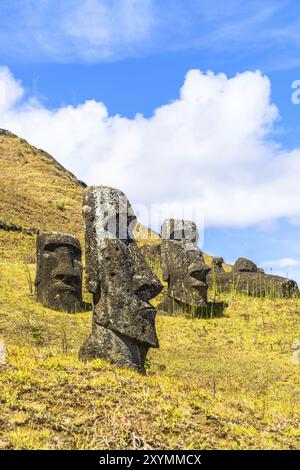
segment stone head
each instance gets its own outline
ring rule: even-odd
[[[37,236],[37,268],[35,284],[37,300],[47,307],[57,310],[73,313],[81,309],[82,297],[82,275],[81,248],[79,240],[72,235],[52,232],[46,232]]]
[[[221,257],[213,257],[212,260],[212,269],[216,272],[224,272],[223,263],[224,263],[224,259]]]
[[[136,224],[136,217],[132,208],[124,193],[114,188],[99,186],[85,189],[83,213],[85,222],[86,250],[86,275],[87,287],[94,297],[94,320],[97,324],[130,338],[157,348],[158,344],[154,323],[156,311],[149,301],[161,291],[162,287],[158,279],[146,263],[140,252],[133,235],[133,230]]]
[[[237,259],[233,267],[232,271],[235,272],[249,272],[256,273],[258,272],[258,268],[256,264],[252,261],[248,259],[241,257]]]
[[[169,295],[175,299],[185,304],[200,306],[207,301],[207,292],[206,277],[210,269],[204,262],[203,254],[197,246],[198,234],[196,224],[190,221],[169,219],[164,222],[161,232],[163,241],[161,249],[161,256],[163,275],[163,279],[168,282]]]

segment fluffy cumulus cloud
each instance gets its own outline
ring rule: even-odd
[[[278,115],[278,109],[270,102],[270,81],[258,71],[241,73],[230,79],[225,74],[203,73],[199,70],[190,70],[187,74],[177,99],[155,110],[152,117],[148,118],[138,115],[132,120],[118,115],[109,116],[105,104],[91,100],[77,106],[65,106],[55,110],[49,110],[32,97],[27,97],[21,85],[11,74],[7,68],[0,68],[0,88],[3,98],[0,102],[0,127],[8,129],[27,139],[31,143],[50,152],[66,167],[89,184],[104,184],[122,188],[134,202],[149,204],[185,204],[190,205],[205,202],[205,225],[241,227],[266,222],[282,217],[296,219],[300,217],[300,149],[287,151],[272,142],[273,127]]]

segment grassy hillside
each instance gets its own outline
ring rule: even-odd
[[[74,176],[60,165],[48,154],[31,146],[25,141],[15,136],[0,135],[0,220],[27,228],[35,227],[42,229],[62,231],[67,230],[77,235],[81,233],[82,220],[81,213],[78,209],[81,205],[83,191],[83,187]]]
[[[228,297],[229,306],[223,318],[199,319],[176,318],[158,315],[157,326],[161,349],[150,351],[147,377],[131,371],[118,369],[99,359],[83,365],[77,358],[78,349],[90,330],[91,313],[72,315],[51,311],[36,304],[30,293],[27,273],[23,264],[2,262],[0,266],[0,331],[7,345],[9,365],[0,369],[0,449],[125,449],[140,448],[255,449],[299,449],[300,435],[300,384],[299,367],[292,364],[290,346],[299,331],[300,300],[273,301],[266,299],[251,299],[239,297]],[[33,278],[35,266],[31,265],[30,270]]]
[[[73,175],[62,167],[48,154],[31,146],[25,141],[13,135],[4,135],[0,133],[0,220],[9,225],[17,225],[26,229],[37,228],[41,230],[52,230],[73,233],[83,239],[82,228],[82,215],[81,211],[83,187]],[[0,256],[10,260],[31,258],[34,254],[35,239],[31,236],[0,230]]]
[[[104,361],[97,360],[83,365],[77,358],[78,350],[91,328],[91,312],[70,315],[49,310],[36,303],[32,294],[32,282],[35,275],[34,252],[35,236],[0,230],[0,334],[7,346],[8,364],[0,367],[0,449],[150,449],[172,448],[223,449],[300,449],[300,368],[291,362],[291,342],[300,336],[300,300],[252,299],[234,295],[222,297],[229,305],[223,317],[206,319],[177,318],[164,316],[158,313],[157,326],[161,349],[150,351],[147,376],[141,376],[134,372],[115,368]],[[59,166],[52,157],[32,147],[17,137],[0,135],[0,220],[28,228],[53,229],[75,233],[82,239],[81,203],[83,188],[75,177]],[[159,261],[154,258],[150,260],[159,275]],[[140,235],[146,229],[138,226]]]
[[[82,213],[83,184],[71,173],[64,168],[49,154],[32,146],[24,140],[14,135],[0,130],[0,220],[9,225],[15,225],[27,229],[36,228],[40,230],[51,230],[64,233],[71,233],[79,237],[83,245],[84,240]],[[32,259],[35,249],[35,237],[0,230],[0,257],[12,260],[19,259],[23,260]],[[141,239],[148,235],[154,240],[158,238],[155,233],[139,224],[136,229],[136,236]]]

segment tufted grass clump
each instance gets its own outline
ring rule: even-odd
[[[57,201],[55,204],[55,208],[60,211],[64,212],[66,209],[65,201]]]

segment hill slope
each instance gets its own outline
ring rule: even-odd
[[[177,318],[158,315],[156,324],[161,349],[150,350],[147,376],[114,367],[102,360],[96,360],[84,365],[78,359],[78,350],[91,329],[91,312],[72,315],[52,311],[37,304],[30,294],[27,274],[21,263],[0,262],[0,334],[4,337],[8,353],[8,366],[0,368],[0,448],[9,449],[192,449],[299,449],[300,435],[300,381],[299,370],[291,361],[291,343],[299,330],[300,300],[273,301],[266,299],[249,299],[228,296],[229,307],[222,318],[200,319]],[[34,276],[34,265],[30,265],[30,272]]]
[[[45,152],[30,145],[24,140],[13,135],[0,133],[0,219],[9,224],[14,224],[27,228],[37,228],[45,230],[69,231],[80,236],[82,230],[81,206],[83,191],[83,186],[71,173],[58,164],[55,159]]]
[[[0,222],[25,229],[51,230],[64,233],[71,233],[78,236],[82,244],[84,243],[82,212],[82,202],[84,186],[75,176],[59,164],[52,156],[40,149],[35,148],[25,141],[5,130],[0,129]],[[20,232],[2,232],[0,223],[0,256],[10,259],[20,258],[24,260],[34,256],[34,238]],[[138,223],[136,230],[137,238],[151,237],[154,241],[158,236],[153,232]]]

